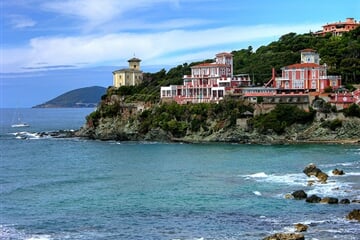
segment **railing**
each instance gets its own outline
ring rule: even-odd
[[[275,81],[290,81],[290,79],[288,78],[277,77],[276,76]]]

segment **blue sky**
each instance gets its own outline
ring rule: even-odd
[[[142,70],[152,72],[189,62],[212,58],[219,52],[237,50],[251,46],[255,49],[276,40],[282,35],[290,32],[303,33],[320,30],[321,26],[329,22],[335,22],[351,16],[360,21],[360,0],[345,0],[339,1],[317,0],[290,1],[280,0],[109,0],[0,0],[1,14],[0,95],[0,107],[29,107],[42,103],[67,91],[77,88],[97,85],[106,87],[112,84],[112,71],[127,65],[127,59],[135,56],[142,59]]]

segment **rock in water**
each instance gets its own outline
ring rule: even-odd
[[[354,210],[350,212],[347,216],[347,219],[352,220],[356,220],[360,222],[360,209],[354,209]]]
[[[308,167],[307,165],[303,171],[308,177],[313,176],[318,176],[316,175],[322,171],[318,168],[317,168],[315,164],[312,163],[308,165]]]
[[[331,204],[338,204],[338,199],[336,198],[330,197],[326,197],[322,199],[321,199],[320,203]]]
[[[294,192],[291,194],[295,197],[293,198],[297,200],[305,199],[307,198],[307,194],[302,190],[298,190]]]
[[[321,198],[316,195],[311,195],[310,197],[306,198],[306,202],[311,203],[319,203],[321,200]]]
[[[333,175],[344,175],[345,174],[343,170],[335,169],[332,171]]]
[[[326,173],[322,172],[318,172],[316,176],[321,183],[326,183],[327,179],[328,179],[328,175]]]
[[[342,199],[340,202],[340,204],[350,204],[350,200],[348,199]]]
[[[305,240],[305,238],[303,234],[297,233],[277,233],[270,236],[263,238],[263,240]]]
[[[295,231],[298,232],[306,232],[308,228],[308,226],[304,224],[298,223],[293,227],[295,227]]]

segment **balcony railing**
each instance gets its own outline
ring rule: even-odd
[[[275,81],[290,81],[290,79],[289,78],[277,77],[276,76]]]

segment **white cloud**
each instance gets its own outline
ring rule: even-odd
[[[286,26],[279,26],[265,25],[242,27],[227,27],[202,30],[177,30],[152,33],[128,33],[108,34],[103,36],[91,35],[75,37],[45,37],[32,39],[27,47],[23,48],[3,49],[3,59],[1,66],[3,72],[19,71],[25,68],[37,68],[41,62],[42,66],[77,65],[81,62],[87,62],[87,66],[100,65],[123,65],[134,53],[143,60],[144,65],[162,64],[167,65],[177,63],[180,61],[187,61],[200,58],[199,52],[204,55],[202,59],[212,57],[214,47],[220,51],[224,51],[224,47],[234,46],[232,50],[239,50],[235,47],[242,42],[249,42],[250,46],[252,41],[256,41],[269,38],[277,38],[282,35],[291,32],[303,33],[318,25],[315,23],[313,27],[308,25]]]
[[[107,0],[57,0],[55,1],[50,1],[43,4],[42,8],[47,11],[51,11],[59,14],[71,16],[79,18],[83,20],[82,27],[85,30],[89,32],[107,23],[116,24],[111,20],[117,19],[119,22],[126,21],[126,18],[123,18],[125,13],[131,16],[131,12],[138,9],[149,8],[157,4],[164,3],[168,3],[179,7],[179,2],[176,0],[133,0],[129,1]],[[132,16],[132,19],[136,19],[136,16]]]
[[[23,28],[32,27],[36,25],[36,21],[26,16],[20,15],[9,15],[8,17],[10,21],[11,26],[14,28]]]

